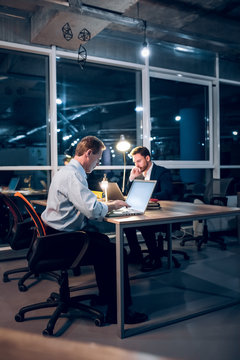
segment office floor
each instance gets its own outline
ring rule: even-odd
[[[229,301],[235,301],[239,303],[219,310],[127,338],[121,340],[116,334],[116,325],[105,326],[100,328],[95,326],[93,321],[87,317],[71,318],[63,318],[58,322],[57,333],[63,339],[108,345],[124,349],[133,350],[173,359],[196,360],[204,359],[233,360],[240,358],[240,248],[235,238],[228,238],[228,246],[226,251],[220,250],[217,245],[210,243],[198,252],[193,241],[188,243],[182,249],[187,251],[190,256],[190,261],[181,260],[182,267],[174,270],[170,273],[160,270],[153,272],[151,277],[140,279],[131,280],[132,293],[134,304],[137,309],[148,313],[151,321],[161,318],[167,321],[177,316],[183,316],[189,311],[200,311],[212,306],[225,304]],[[20,307],[47,299],[51,291],[58,290],[55,282],[44,279],[29,288],[28,292],[22,293],[17,290],[17,275],[14,280],[7,283],[0,282],[0,304],[1,308],[0,327],[10,328],[16,330],[40,334],[45,327],[48,319],[47,315],[51,313],[52,309],[33,312],[26,316],[28,320],[21,323],[15,322],[14,317]],[[94,283],[94,278],[91,268],[84,267],[81,277],[70,276],[71,285]],[[24,260],[15,260],[0,262],[0,277],[5,270],[24,265]],[[141,273],[136,268],[130,267],[132,277]],[[175,240],[174,247],[179,246]],[[91,289],[94,293],[96,288]]]

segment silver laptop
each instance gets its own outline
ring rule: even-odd
[[[124,216],[139,215],[144,214],[145,211],[152,194],[157,181],[151,180],[134,180],[131,187],[126,200],[127,204],[131,207],[127,208],[125,207],[117,210],[114,210],[110,212],[105,216],[109,217],[115,217]]]

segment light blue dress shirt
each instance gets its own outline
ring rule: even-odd
[[[86,225],[88,219],[101,221],[108,212],[108,206],[105,204],[98,201],[97,198],[88,187],[87,178],[86,174],[80,163],[76,160],[72,159],[69,164],[60,169],[54,176],[50,186],[48,195],[47,206],[41,216],[44,222],[51,227],[58,230],[69,231],[74,231],[83,229]]]

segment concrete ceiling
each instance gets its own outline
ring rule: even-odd
[[[92,37],[103,36],[132,40],[138,42],[143,42],[144,27],[146,24],[146,35],[150,44],[158,44],[162,42],[167,42],[171,44],[182,44],[216,52],[230,56],[240,58],[240,2],[236,0],[123,0],[101,1],[97,0],[67,0],[0,0],[0,16],[15,18],[31,22],[31,33],[30,40],[32,44],[55,45],[66,49],[75,50],[79,47],[78,33],[86,27],[90,32]],[[72,41],[67,41],[63,36],[62,28],[66,23],[70,24],[73,35]]]

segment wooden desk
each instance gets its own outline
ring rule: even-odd
[[[41,200],[31,200],[31,203],[36,205],[40,205],[41,206],[46,207],[47,203],[47,200],[45,199]]]
[[[240,208],[235,208],[220,206],[169,201],[161,201],[161,210],[156,210],[148,211],[143,215],[140,216],[105,218],[105,221],[115,224],[116,232],[116,250],[117,284],[117,307],[118,311],[117,318],[118,318],[117,331],[120,338],[126,337],[172,323],[196,316],[196,313],[190,313],[183,317],[166,323],[162,322],[156,323],[152,325],[147,322],[142,324],[135,328],[125,329],[124,324],[124,306],[123,265],[123,230],[128,227],[147,226],[163,224],[167,225],[168,260],[168,266],[171,270],[172,264],[172,245],[171,236],[173,223],[181,223],[186,221],[201,220],[210,218],[234,215],[240,215]],[[202,313],[204,313],[216,310],[213,306],[212,308],[204,309]]]

